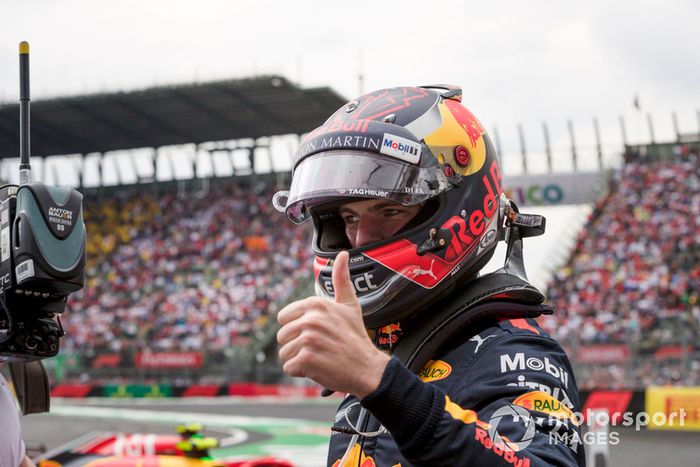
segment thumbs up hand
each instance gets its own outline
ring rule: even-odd
[[[361,309],[359,301],[356,296],[354,287],[352,283],[349,271],[349,254],[345,251],[341,251],[336,257],[333,265],[332,274],[332,281],[335,298],[336,303],[345,305],[357,309],[361,313]]]
[[[348,263],[349,257],[348,252],[341,252],[336,257],[332,272],[332,281],[335,294],[335,302],[319,297],[311,297],[291,303],[279,312],[278,320],[282,326],[277,335],[277,340],[280,345],[279,356],[285,373],[291,376],[308,377],[327,388],[336,391],[350,393],[361,399],[377,388],[390,357],[375,347],[368,336],[363,324],[361,307],[350,278]]]

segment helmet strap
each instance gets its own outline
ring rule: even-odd
[[[523,254],[523,238],[542,235],[545,231],[546,223],[546,219],[542,216],[538,215],[520,214],[517,206],[514,202],[509,200],[505,213],[506,220],[505,237],[507,248],[504,266],[498,271],[511,274],[523,280],[528,281],[527,275],[525,270]]]

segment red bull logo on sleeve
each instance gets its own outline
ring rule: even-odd
[[[490,438],[487,430],[477,427],[475,429],[475,440],[479,442],[484,448],[492,452],[496,455],[501,457],[505,461],[515,467],[530,467],[530,459],[525,457],[521,457],[514,452],[514,450],[504,443],[496,443]]]

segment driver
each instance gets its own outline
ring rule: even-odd
[[[272,203],[297,224],[312,219],[316,296],[293,302],[279,312],[279,354],[285,374],[310,378],[330,390],[346,393],[333,423],[328,466],[493,465],[585,465],[576,411],[580,411],[577,386],[567,356],[556,341],[544,332],[532,317],[551,311],[540,292],[528,283],[522,265],[521,238],[544,226],[543,218],[518,214],[517,207],[504,196],[498,157],[482,125],[461,103],[461,89],[451,86],[386,88],[346,104],[303,140],[296,155],[290,191],[277,193]],[[479,276],[500,239],[509,242],[505,267],[495,273]]]

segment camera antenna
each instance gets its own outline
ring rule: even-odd
[[[29,68],[29,45],[27,41],[22,41],[19,45],[20,75],[20,159],[19,182],[20,186],[25,185],[31,182],[30,147],[30,91]]]

